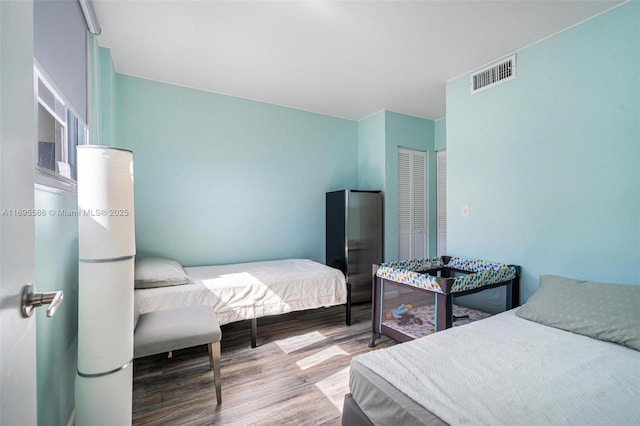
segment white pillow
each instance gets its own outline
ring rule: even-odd
[[[181,285],[189,283],[189,279],[179,262],[173,259],[161,258],[144,258],[135,260],[135,288],[140,289],[169,286]]]

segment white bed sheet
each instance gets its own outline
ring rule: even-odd
[[[192,282],[185,285],[136,290],[135,294],[138,307],[141,313],[200,304],[212,306],[221,325],[233,322],[296,311],[337,305],[346,303],[347,292],[345,278],[341,271],[307,259],[285,259],[287,260],[267,261],[215,266],[190,267],[184,269]]]
[[[606,424],[627,425],[640,425],[640,352],[626,347],[549,327],[517,317],[514,310],[459,327],[455,327],[420,339],[354,357],[351,363],[364,365],[417,403],[449,424],[498,425],[602,425]]]

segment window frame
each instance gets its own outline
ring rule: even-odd
[[[39,128],[38,109],[41,106],[56,120],[64,126],[64,140],[62,152],[66,163],[69,159],[69,135],[70,117],[74,118],[78,123],[74,126],[77,132],[76,137],[75,146],[87,144],[89,140],[89,129],[87,125],[80,117],[78,113],[71,105],[38,61],[34,58],[33,74],[34,88],[34,97],[35,133],[34,144],[35,154],[34,158],[35,180],[36,186],[45,189],[59,190],[72,193],[77,193],[77,181],[71,177],[67,177],[55,171],[42,167],[38,165],[39,139]],[[39,85],[41,82],[54,97],[54,101],[59,102],[64,108],[64,124],[60,120],[60,114],[52,110],[45,100],[41,100],[39,93]]]

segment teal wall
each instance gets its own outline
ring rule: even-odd
[[[393,261],[398,259],[397,184],[397,158],[398,148],[402,147],[427,152],[428,160],[428,249],[431,255],[436,255],[436,168],[434,146],[434,125],[433,121],[384,110],[358,121],[358,175],[359,186],[364,189],[382,189],[384,194],[384,261]]]
[[[90,39],[89,44],[91,53],[89,57],[91,72],[90,81],[92,97],[90,101],[90,111],[91,119],[89,123],[90,131],[90,144],[107,145],[114,145],[115,119],[115,110],[116,106],[115,93],[116,86],[115,83],[116,72],[112,61],[110,49],[99,47],[96,36],[90,35]]]
[[[66,425],[75,406],[74,399],[74,385],[77,366],[78,276],[78,237],[77,218],[48,214],[35,218],[35,285],[37,290],[42,292],[62,290],[64,294],[63,303],[53,317],[47,318],[45,308],[36,309],[37,369],[38,425]],[[74,194],[35,189],[34,209],[48,211],[61,209],[73,211],[77,210],[77,198]]]
[[[116,137],[114,144],[134,151],[137,251],[139,256],[159,255],[175,257],[186,266],[298,257],[309,258],[325,262],[325,191],[356,187],[358,177],[357,122],[241,99],[116,74]]]
[[[358,189],[367,190],[383,190],[385,185],[385,145],[386,141],[385,134],[385,111],[381,111],[358,121],[358,162],[357,166],[358,174]]]
[[[446,149],[446,120],[447,119],[444,118],[434,121],[434,139],[435,150],[437,151]]]
[[[325,237],[324,192],[348,188],[382,190],[384,194],[385,236],[385,260],[397,260],[397,148],[405,147],[429,152],[429,251],[435,254],[436,246],[434,122],[389,111],[382,111],[357,122],[116,74],[114,145],[134,151],[136,211],[136,237],[139,256],[172,256],[188,266],[298,257],[305,257],[325,262]]]
[[[115,72],[111,58],[110,49],[100,48],[99,52],[100,80],[101,92],[103,95],[100,99],[100,126],[101,136],[100,145],[112,145],[115,143],[114,138],[114,133],[116,124],[115,107],[116,103],[115,98]]]
[[[427,246],[428,254],[435,256],[437,239],[436,234],[436,158],[434,150],[434,121],[423,119],[389,111],[385,111],[386,164],[385,175],[385,205],[384,209],[385,243],[385,261],[393,261],[398,259],[398,221],[397,215],[398,207],[397,186],[398,174],[397,161],[398,148],[402,147],[427,152],[427,195],[428,201],[427,210],[428,242]]]
[[[448,171],[448,246],[450,254],[518,264],[523,266],[522,302],[537,289],[539,274],[552,274],[610,282],[640,284],[640,3],[630,2],[609,12],[517,52],[517,79],[470,96],[468,74],[447,83],[446,139]],[[460,214],[461,204],[470,204],[470,217],[463,219]]]

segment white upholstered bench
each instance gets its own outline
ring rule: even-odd
[[[208,344],[210,365],[214,373],[217,403],[221,404],[220,342],[222,334],[212,307],[201,305],[196,305],[139,314],[136,305],[135,314],[134,347],[134,359],[147,356],[200,345]]]

